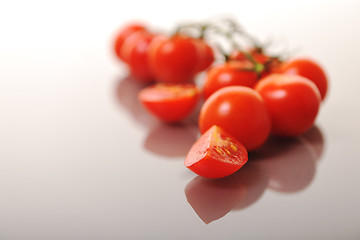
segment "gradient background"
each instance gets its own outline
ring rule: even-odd
[[[360,126],[359,101],[360,1],[174,1],[5,1],[0,2],[0,240],[99,239],[324,239],[360,239],[359,144]],[[262,40],[272,38],[286,49],[301,49],[296,56],[311,56],[323,65],[330,79],[330,89],[314,128],[307,134],[291,141],[273,140],[252,157],[254,161],[230,179],[214,182],[198,178],[183,166],[184,156],[198,135],[196,126],[190,121],[182,126],[167,126],[148,115],[135,99],[140,87],[127,77],[127,69],[114,58],[111,45],[117,30],[128,21],[139,20],[166,31],[182,20],[202,20],[220,15],[229,15],[237,18],[247,30]]]

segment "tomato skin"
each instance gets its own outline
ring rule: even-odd
[[[196,40],[198,47],[199,57],[196,71],[199,72],[206,70],[207,68],[211,66],[215,59],[214,52],[212,48],[207,44],[205,40],[201,39],[196,39]]]
[[[326,96],[328,88],[328,80],[326,75],[322,67],[316,62],[312,60],[305,58],[298,58],[300,59],[295,59],[285,63],[280,67],[280,71],[281,73],[290,74],[294,75],[294,74],[302,76],[309,79],[310,80],[315,83],[320,92],[322,100],[324,100]]]
[[[148,111],[161,120],[167,122],[178,122],[182,120],[191,114],[195,108],[199,100],[200,96],[200,92],[197,87],[193,84],[155,84],[140,91],[138,95],[139,99]]]
[[[248,160],[247,150],[241,143],[218,126],[213,126],[203,134],[194,144],[187,155],[184,163],[187,168],[201,176],[209,178],[220,178],[228,176],[240,169]]]
[[[130,69],[131,75],[141,82],[148,83],[154,82],[154,78],[150,69],[148,58],[148,52],[149,46],[153,39],[154,39],[155,35],[150,33],[146,31],[138,31],[133,33],[124,41],[123,46],[121,50],[121,54],[123,58],[127,63]]]
[[[221,89],[212,94],[204,103],[201,109],[199,119],[199,127],[201,134],[208,130],[212,125],[217,125],[236,138],[245,146],[248,151],[254,150],[261,146],[265,142],[269,135],[271,128],[270,118],[263,100],[259,93],[250,88],[242,86],[229,86]]]
[[[160,36],[149,46],[149,61],[152,72],[158,82],[169,83],[187,83],[192,81],[198,69],[198,63],[199,55],[198,46],[196,40],[190,37],[182,35],[175,35],[170,37]]]
[[[144,25],[137,23],[131,23],[133,24],[129,24],[122,28],[118,34],[117,33],[116,38],[114,44],[114,51],[117,57],[121,60],[125,62],[123,57],[121,53],[121,51],[124,41],[133,33],[139,31],[145,31],[146,29]]]
[[[271,58],[262,52],[263,51],[256,48],[254,49],[250,49],[248,53],[253,57],[253,59],[259,63],[265,64],[264,63],[270,60],[270,59]],[[245,61],[249,61],[249,60],[243,51],[236,50],[232,52],[230,56],[230,60]]]
[[[258,77],[256,72],[249,68],[253,68],[253,64],[249,62],[230,61],[210,68],[205,77],[205,81],[203,89],[203,94],[205,99],[206,99],[215,92],[221,88],[228,86],[233,86],[237,85],[239,86],[254,87],[257,82]]]
[[[312,127],[318,113],[321,101],[321,96],[315,84],[309,80],[303,77],[295,75],[273,74],[262,80],[256,85],[255,90],[258,91],[263,98],[271,116],[272,126],[272,134],[291,137],[300,135],[304,133]]]

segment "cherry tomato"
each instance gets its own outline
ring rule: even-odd
[[[266,106],[261,96],[254,90],[250,88],[242,86],[229,86],[221,89],[212,94],[204,103],[201,109],[199,119],[199,124],[200,132],[203,133],[208,130],[211,126],[215,125],[219,126],[238,140],[250,151],[260,147],[265,142],[269,135],[271,128],[270,116],[267,111]]]
[[[117,34],[114,45],[114,51],[116,55],[120,60],[124,61],[122,54],[121,56],[121,51],[124,41],[133,33],[137,31],[144,31],[146,30],[144,26],[142,24],[134,23],[133,24],[129,24],[120,30],[121,31]]]
[[[258,76],[254,69],[254,65],[250,62],[230,61],[223,64],[218,65],[211,68],[207,72],[205,76],[205,81],[203,89],[203,93],[205,100],[213,93],[221,88],[228,86],[232,86],[237,85],[241,86],[254,87],[257,82]]]
[[[205,40],[201,39],[197,39],[198,49],[199,53],[199,57],[197,65],[197,71],[200,72],[205,70],[209,67],[211,66],[214,61],[215,58],[213,50],[206,42]]]
[[[241,143],[233,137],[217,126],[213,126],[203,134],[194,144],[186,157],[184,165],[192,171],[201,176],[209,178],[220,178],[228,176],[232,174],[238,170],[247,162],[248,158],[247,151]]]
[[[155,39],[149,48],[149,61],[153,74],[157,81],[165,83],[184,83],[191,82],[198,70],[199,56],[200,58],[197,40],[188,36],[180,35],[175,35],[170,37],[161,36]]]
[[[271,59],[271,58],[264,53],[263,53],[262,49],[257,48],[253,48],[248,51],[248,54],[256,61],[263,64]],[[236,60],[241,61],[248,60],[248,58],[245,53],[244,51],[236,50],[232,52],[230,56],[230,60]]]
[[[153,114],[160,119],[166,122],[177,122],[182,120],[192,113],[196,106],[200,97],[200,92],[194,84],[155,84],[155,85],[148,87],[144,89],[139,92],[139,98],[140,100],[148,111]]]
[[[272,133],[276,135],[287,136],[296,136],[306,132],[308,130],[313,126],[315,120],[318,112],[321,100],[320,94],[314,83],[303,77],[296,75],[273,74],[258,82],[255,88],[263,98],[270,114],[272,123]]]
[[[326,75],[324,71],[320,65],[314,61],[309,59],[304,58],[300,58],[285,63],[281,66],[280,71],[282,73],[299,75],[307,78],[313,82],[314,82],[320,92],[322,100],[324,99],[327,93],[328,85],[328,80]]]
[[[153,82],[154,79],[151,72],[148,61],[148,51],[149,45],[155,36],[155,35],[150,33],[146,31],[138,31],[133,33],[124,41],[123,46],[121,50],[121,55],[126,62],[127,62],[130,69],[131,74],[138,80],[142,82],[147,82],[145,83]]]
[[[247,53],[253,58],[254,61],[263,65],[263,69],[260,72],[260,78],[264,78],[272,73],[276,73],[280,71],[279,70],[281,63],[280,59],[276,57],[272,57],[268,55],[265,54],[261,48],[260,48],[249,49],[251,50]],[[237,50],[230,55],[230,60],[234,60],[244,62],[251,62],[251,60],[246,56],[245,52]]]

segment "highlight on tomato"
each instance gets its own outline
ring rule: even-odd
[[[221,88],[229,86],[239,86],[254,87],[258,79],[258,75],[254,68],[254,64],[250,62],[246,61],[242,62],[238,61],[229,61],[223,64],[219,64],[212,67],[207,71],[204,78],[203,95],[205,99],[206,99],[215,92]]]
[[[214,125],[205,132],[194,144],[187,155],[184,163],[186,167],[198,175],[209,178],[220,178],[228,176],[239,170],[247,161],[248,157],[246,148],[237,140],[218,126]]]
[[[300,135],[304,133],[312,127],[318,113],[321,101],[321,96],[316,86],[313,82],[306,78],[296,75],[276,74],[272,74],[259,82],[255,88],[263,98],[270,115],[272,124],[272,134],[291,137]]]
[[[200,92],[195,84],[166,84],[159,83],[145,88],[140,91],[138,97],[139,99],[148,111],[159,119],[166,122],[177,122],[181,121],[190,115],[194,110],[198,103],[200,96]]]
[[[285,63],[281,66],[280,71],[282,73],[294,75],[299,75],[304,77],[312,81],[316,86],[320,92],[322,100],[324,100],[327,94],[328,88],[328,79],[324,70],[320,65],[320,64],[316,62],[313,60],[306,58],[299,58],[297,59],[291,60]]]
[[[269,136],[271,128],[271,120],[264,101],[260,94],[254,90],[254,89],[242,86],[229,86],[218,90],[207,99],[202,106],[199,117],[199,128],[201,133],[205,133],[210,128],[214,125],[217,125],[233,136],[245,146],[248,151],[255,150],[263,144]]]
[[[114,44],[113,49],[116,55],[120,60],[124,61],[124,59],[121,53],[121,51],[124,41],[133,33],[139,31],[146,31],[146,27],[143,24],[139,23],[130,23],[122,28],[118,33],[116,36]]]

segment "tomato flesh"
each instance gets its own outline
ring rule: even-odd
[[[248,157],[246,148],[237,140],[219,127],[214,125],[196,141],[190,150],[185,160],[185,166],[189,168],[192,171],[201,176],[209,178],[220,178],[228,176],[240,169],[247,161]]]
[[[147,110],[161,120],[168,122],[178,122],[182,120],[191,114],[195,108],[197,104],[200,97],[200,93],[196,85],[192,84],[161,84],[159,83],[144,89],[139,92],[139,98],[140,100]]]

